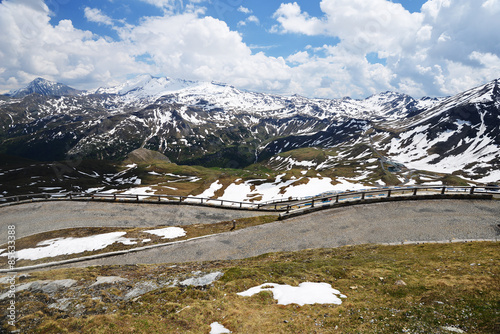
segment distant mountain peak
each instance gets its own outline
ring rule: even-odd
[[[107,94],[126,95],[132,93],[138,97],[159,96],[173,92],[200,84],[200,82],[166,77],[154,77],[148,74],[144,74],[128,80],[124,83],[119,85],[108,87],[101,87],[94,92],[97,94]]]
[[[7,95],[16,98],[21,98],[31,94],[37,94],[45,96],[51,96],[76,95],[82,92],[69,86],[59,83],[51,81],[38,77],[31,82],[25,87],[11,92]]]

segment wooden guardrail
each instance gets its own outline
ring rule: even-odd
[[[389,187],[350,192],[345,192],[304,199],[284,199],[259,203],[233,201],[229,200],[187,196],[146,194],[77,193],[73,192],[65,193],[46,193],[19,195],[0,198],[0,203],[19,203],[31,200],[48,200],[107,201],[172,204],[176,203],[205,206],[213,206],[236,209],[284,212],[279,217],[285,217],[308,212],[313,209],[331,207],[338,205],[361,203],[379,199],[380,200],[396,199],[405,200],[432,195],[440,195],[444,197],[454,195],[467,195],[471,197],[477,195],[500,195],[500,191],[484,187],[471,186],[463,187],[435,186],[418,186],[414,187]]]
[[[31,200],[69,200],[80,201],[84,200],[89,201],[113,201],[126,202],[149,203],[156,203],[167,204],[178,203],[194,205],[209,206],[218,206],[227,208],[253,210],[272,211],[281,211],[266,207],[259,207],[256,203],[234,201],[222,199],[215,199],[200,197],[169,195],[143,194],[120,194],[98,193],[80,193],[71,192],[67,193],[46,193],[19,195],[0,198],[0,203],[18,203]]]
[[[358,203],[365,203],[369,201],[394,199],[407,200],[430,197],[439,195],[439,198],[453,197],[453,195],[467,195],[467,198],[481,197],[487,195],[493,196],[496,195],[500,197],[500,192],[487,186],[482,187],[474,186],[457,187],[451,186],[416,186],[414,187],[390,187],[359,191],[355,192],[344,192],[332,195],[310,198],[287,205],[286,208],[282,208],[285,213],[280,214],[280,218],[284,218],[309,212],[316,209],[327,208],[343,205]]]

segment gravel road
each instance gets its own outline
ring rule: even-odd
[[[61,201],[53,201],[49,202],[38,202],[9,206],[0,208],[0,235],[7,235],[7,225],[16,225],[16,237],[18,238],[43,232],[74,227],[150,227],[162,225],[175,226],[180,226],[198,223],[212,223],[240,218],[269,214],[265,212],[257,211],[234,210],[184,205],[120,203]],[[0,240],[0,244],[5,243]]]
[[[500,224],[500,201],[468,200],[425,200],[419,201],[379,203],[325,210],[269,224],[258,226],[179,244],[124,255],[77,263],[65,266],[79,267],[93,265],[149,263],[166,263],[234,259],[250,257],[270,252],[283,251],[295,251],[310,248],[325,248],[368,243],[392,243],[408,241],[438,241],[456,239],[494,239],[499,237],[500,231],[497,225]]]

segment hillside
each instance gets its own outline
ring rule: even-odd
[[[498,248],[497,243],[476,243],[411,245],[403,246],[363,246],[269,254],[244,260],[158,265],[110,266],[42,271],[19,275],[20,287],[16,297],[17,328],[24,332],[59,333],[63,332],[144,333],[160,332],[179,333],[208,333],[215,322],[234,332],[270,333],[325,332],[368,332],[497,333],[499,328],[498,299]],[[305,297],[292,299],[290,305],[280,305],[283,297],[294,298],[300,283],[305,289],[307,282],[326,284],[337,299],[313,304],[297,305]],[[265,283],[268,290],[247,297],[238,294]],[[309,289],[306,293],[311,304],[316,301],[311,294],[315,291]],[[1,277],[0,285],[4,291],[8,281]],[[8,300],[0,297],[0,304],[4,309]],[[279,284],[284,293],[278,298],[279,288],[271,283]],[[1,332],[10,328],[4,323]]]
[[[340,191],[359,188],[430,183],[461,185],[498,182],[500,178],[500,141],[499,136],[500,92],[497,80],[448,98],[424,98],[416,100],[406,95],[390,92],[374,95],[363,100],[343,99],[311,99],[298,96],[281,96],[242,91],[224,84],[142,76],[115,87],[101,88],[91,92],[71,93],[62,96],[36,93],[17,98],[7,97],[0,101],[0,154],[41,161],[25,165],[21,171],[11,166],[4,166],[0,176],[2,196],[25,192],[47,191],[51,188],[61,191],[121,191],[139,186],[149,186],[154,192],[187,195],[231,196],[237,193],[240,199],[254,201],[295,195],[294,187],[310,196],[326,191]],[[126,160],[130,153],[140,148],[167,158],[163,161],[150,161],[153,157]],[[262,189],[273,184],[279,193],[270,195]],[[225,193],[231,183],[234,187]],[[193,176],[197,181],[188,181]]]

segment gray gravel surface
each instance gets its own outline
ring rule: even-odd
[[[48,231],[74,227],[150,227],[162,225],[173,226],[181,226],[199,223],[206,224],[246,217],[250,217],[273,213],[239,210],[233,210],[185,205],[165,204],[108,203],[104,202],[87,202],[51,201],[49,202],[36,202],[10,206],[0,208],[0,235],[7,235],[8,225],[15,225],[17,238]],[[0,244],[4,243],[0,238]]]
[[[325,248],[368,243],[392,243],[408,241],[440,241],[456,239],[494,239],[499,237],[500,231],[497,225],[500,224],[500,201],[462,200],[426,200],[422,201],[396,202],[371,204],[325,210],[273,223],[230,232],[206,238],[125,255],[77,263],[65,267],[97,265],[148,263],[169,263],[247,258],[270,252],[283,251],[294,251],[311,248]]]

